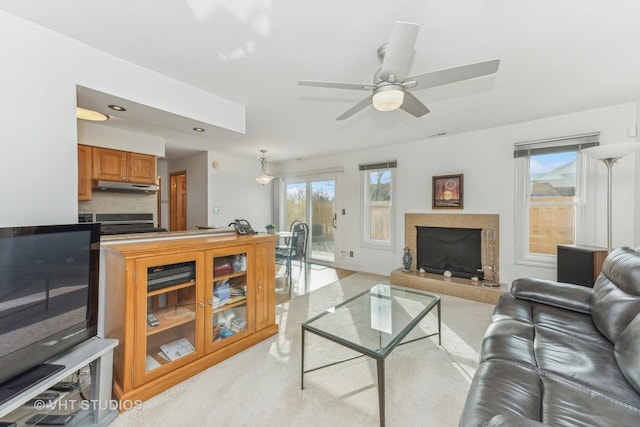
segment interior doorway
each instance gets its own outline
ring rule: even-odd
[[[305,221],[309,226],[309,245],[307,251],[307,256],[310,261],[331,265],[335,260],[335,243],[337,228],[336,199],[336,177],[315,177],[288,180],[285,184],[285,224],[287,228],[295,219]]]
[[[178,172],[170,173],[170,222],[169,220],[170,231],[185,231],[187,228],[187,189],[186,184],[187,180],[186,171],[182,171]]]

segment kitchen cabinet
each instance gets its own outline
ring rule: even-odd
[[[84,201],[92,199],[92,147],[80,144],[79,143],[77,148],[78,158],[78,200]]]
[[[93,147],[92,152],[92,179],[99,180],[153,184],[156,182],[156,156],[97,147]]]
[[[199,372],[277,333],[278,327],[275,321],[275,254],[276,236],[264,234],[241,236],[234,234],[153,240],[102,243],[105,265],[105,333],[107,337],[120,339],[120,346],[114,351],[114,395],[121,401],[145,400]],[[172,280],[159,283],[154,272],[172,271],[164,277]]]

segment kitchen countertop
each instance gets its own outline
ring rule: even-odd
[[[122,243],[125,241],[136,241],[150,239],[166,239],[186,237],[194,237],[221,234],[237,233],[234,227],[224,227],[222,228],[201,228],[194,230],[178,231],[160,232],[138,233],[111,235],[105,235],[101,236],[101,243],[117,242]]]

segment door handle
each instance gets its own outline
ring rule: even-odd
[[[338,214],[334,213],[333,220],[333,228],[336,229],[337,227],[337,215]]]

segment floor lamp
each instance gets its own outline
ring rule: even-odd
[[[601,145],[582,150],[582,153],[597,160],[601,160],[607,167],[607,247],[609,253],[612,249],[612,199],[611,195],[612,191],[612,168],[614,163],[621,158],[639,149],[640,149],[640,142],[625,142],[621,143]]]

